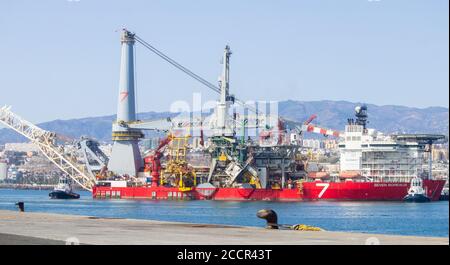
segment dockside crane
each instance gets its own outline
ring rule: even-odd
[[[95,180],[87,171],[84,165],[79,165],[76,158],[77,154],[73,151],[65,151],[62,146],[58,146],[56,142],[57,138],[56,133],[44,130],[35,125],[30,122],[23,119],[11,111],[9,106],[0,107],[0,121],[1,123],[27,138],[39,148],[42,153],[62,171],[76,183],[86,190],[91,191],[95,184]]]

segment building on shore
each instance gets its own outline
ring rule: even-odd
[[[434,162],[444,161],[448,161],[449,159],[449,151],[448,146],[441,145],[437,145],[433,147],[432,152],[432,158]]]
[[[28,143],[6,143],[5,146],[4,151],[23,152],[38,152],[39,150],[39,148],[34,144],[30,142]]]
[[[8,175],[8,166],[5,160],[1,160],[0,158],[0,182],[2,182],[6,180]]]

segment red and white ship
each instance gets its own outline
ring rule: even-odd
[[[121,61],[117,119],[112,125],[112,139],[114,143],[109,158],[104,154],[95,141],[85,138],[78,142],[76,150],[57,145],[57,134],[42,129],[14,114],[7,106],[0,108],[0,122],[26,137],[36,144],[49,160],[81,187],[92,192],[93,198],[137,198],[175,200],[264,200],[287,201],[316,200],[402,200],[408,193],[413,179],[421,178],[420,186],[410,190],[420,190],[427,199],[438,200],[445,183],[444,179],[432,176],[431,151],[432,143],[445,137],[440,135],[384,135],[366,127],[367,110],[366,106],[356,107],[356,120],[349,119],[344,132],[321,129],[309,124],[314,119],[314,115],[300,128],[296,128],[298,132],[314,132],[340,138],[340,173],[326,172],[306,172],[304,161],[300,154],[301,146],[286,142],[285,127],[282,120],[256,111],[254,116],[239,117],[228,108],[238,101],[229,92],[229,67],[230,47],[226,46],[223,56],[223,68],[218,88],[180,65],[128,30],[124,29],[121,36]],[[185,120],[166,119],[155,122],[138,120],[136,116],[134,66],[134,46],[136,41],[176,67],[220,94],[214,113],[207,119],[198,121],[201,128],[200,153],[209,155],[207,165],[199,166],[189,159],[189,135],[181,136],[171,132],[158,147],[143,157],[138,143],[144,137],[143,130],[163,130],[160,126],[167,126],[172,131],[175,124],[184,124]],[[260,133],[258,143],[246,140],[245,128],[269,129]],[[209,147],[203,144],[203,126],[207,126],[213,133],[208,137]],[[84,164],[80,163],[79,150],[83,153]],[[187,122],[192,131],[192,121]],[[243,104],[249,110],[256,109]],[[428,166],[425,158],[428,153]],[[236,135],[240,129],[242,135]]]
[[[133,44],[137,41],[149,49],[150,45],[133,33],[123,29],[121,41],[122,45],[122,56],[117,120],[113,125],[113,139],[114,143],[110,160],[103,165],[112,175],[102,170],[92,189],[94,198],[137,198],[160,199],[266,200],[292,201],[325,199],[334,200],[402,200],[408,192],[413,177],[421,177],[426,196],[437,201],[445,184],[445,180],[433,179],[431,172],[431,152],[427,171],[424,165],[426,151],[430,151],[433,142],[443,137],[439,135],[398,135],[386,136],[371,129],[366,129],[367,107],[361,106],[356,108],[356,120],[349,119],[344,132],[324,130],[309,124],[314,117],[313,115],[298,132],[316,132],[340,138],[340,173],[334,174],[323,172],[306,172],[304,161],[298,157],[301,147],[286,143],[285,130],[282,120],[268,126],[267,119],[265,125],[273,129],[260,133],[259,143],[255,144],[245,139],[245,128],[251,119],[239,120],[236,115],[230,115],[229,107],[235,103],[235,98],[229,92],[229,60],[231,53],[229,46],[225,48],[223,56],[223,68],[218,88],[213,89],[221,94],[210,121],[200,121],[201,127],[207,123],[213,133],[208,139],[212,147],[205,147],[203,152],[209,154],[211,163],[202,169],[196,167],[187,159],[188,147],[187,137],[177,136],[170,133],[155,150],[142,159],[138,146],[138,142],[142,136],[141,130],[150,129],[151,123],[137,121],[135,116]],[[255,118],[259,127],[267,115],[256,114]],[[237,127],[242,124],[243,135],[236,137]],[[103,163],[104,159],[99,159],[99,164]],[[166,161],[161,163],[165,155]],[[166,145],[169,150],[163,150]]]
[[[296,178],[296,172],[285,172],[288,176],[277,178],[280,172],[272,171],[274,175],[265,176],[257,165],[252,166],[258,170],[259,187],[248,183],[242,184],[237,183],[232,187],[216,187],[208,182],[189,188],[167,187],[161,186],[156,182],[138,187],[126,187],[127,182],[108,181],[100,182],[93,190],[93,198],[142,198],[172,200],[188,200],[192,199],[205,200],[260,200],[283,201],[321,200],[391,201],[401,201],[408,193],[412,178],[419,177],[423,179],[423,188],[427,197],[433,201],[437,201],[445,184],[445,180],[431,176],[431,143],[443,137],[439,135],[412,134],[394,135],[387,136],[366,127],[367,110],[365,106],[356,108],[356,121],[350,120],[343,133],[329,130],[329,135],[337,135],[343,140],[339,142],[340,158],[340,174],[331,174],[327,172],[311,172]],[[162,141],[165,145],[168,141]],[[310,124],[306,127],[312,128]]]

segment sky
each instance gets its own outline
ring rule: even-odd
[[[0,105],[11,105],[14,112],[33,122],[97,116],[114,114],[117,108],[120,56],[120,29],[125,27],[207,80],[216,84],[221,70],[221,58],[225,45],[229,44],[233,53],[231,57],[230,91],[242,100],[343,100],[381,105],[402,105],[422,108],[432,106],[449,107],[449,55],[448,0],[271,0],[230,0],[224,1],[202,0],[189,1],[161,0],[0,0],[0,92]],[[217,98],[216,94],[140,46],[136,45],[137,108],[139,112],[169,110],[171,103],[178,100],[192,101],[193,93],[200,92],[204,101]]]

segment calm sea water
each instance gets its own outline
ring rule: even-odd
[[[330,231],[340,231],[389,234],[449,237],[449,202],[445,201],[419,204],[398,202],[331,202],[325,201],[303,202],[233,202],[211,201],[162,201],[140,200],[93,200],[89,192],[80,191],[81,198],[77,200],[52,200],[48,198],[49,191],[21,190],[0,189],[0,209],[11,210],[17,210],[15,203],[19,201],[25,201],[25,210],[31,212],[45,212],[106,217],[145,219],[186,222],[254,226],[264,227],[265,222],[256,217],[256,211],[265,208],[270,208],[276,211],[279,217],[279,223],[286,224],[295,224],[300,223],[317,226]]]

